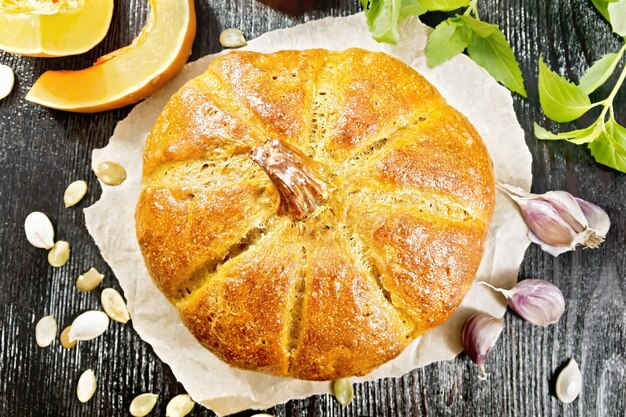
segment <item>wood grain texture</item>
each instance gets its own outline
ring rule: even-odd
[[[556,283],[565,294],[567,311],[559,323],[546,329],[530,326],[511,313],[506,316],[506,329],[488,361],[489,380],[478,381],[476,368],[462,355],[454,361],[433,364],[396,379],[387,379],[356,386],[354,402],[344,410],[329,396],[318,396],[281,405],[267,411],[277,416],[516,416],[626,416],[626,175],[596,164],[585,148],[566,143],[537,141],[531,134],[533,121],[556,128],[543,117],[537,101],[537,62],[539,54],[560,73],[575,78],[604,53],[617,50],[619,41],[588,0],[480,0],[479,7],[482,19],[499,24],[513,46],[525,76],[529,99],[514,98],[515,108],[533,156],[534,190],[564,189],[605,207],[614,223],[606,241],[598,250],[569,252],[555,259],[533,245],[528,251],[519,276],[543,278]],[[147,390],[162,394],[153,415],[164,415],[168,399],[184,390],[169,370],[129,326],[113,322],[107,334],[66,351],[57,343],[43,350],[34,344],[34,323],[43,315],[54,314],[62,330],[82,310],[99,307],[99,291],[78,294],[73,286],[76,276],[93,266],[107,274],[103,285],[120,289],[83,225],[82,209],[96,201],[101,193],[90,167],[90,150],[105,146],[117,122],[128,114],[129,108],[93,115],[78,115],[49,110],[26,102],[22,99],[38,75],[48,69],[87,67],[97,57],[130,42],[147,18],[147,3],[143,0],[117,1],[112,28],[105,40],[90,52],[73,58],[35,59],[0,53],[0,63],[12,66],[18,79],[13,94],[0,102],[0,394],[0,416],[125,416],[132,397]],[[240,27],[249,39],[271,30],[327,16],[347,15],[359,11],[358,0],[304,1],[300,6],[313,6],[313,10],[288,16],[254,0],[197,0],[198,28],[192,59],[219,51],[218,34],[225,27]],[[55,270],[47,264],[45,251],[30,246],[23,235],[23,221],[28,213],[37,210],[47,213],[55,225],[58,237],[72,243],[73,255],[68,265]],[[580,364],[584,380],[583,394],[573,404],[563,405],[551,393],[554,371],[573,355]],[[91,366],[97,374],[99,389],[88,404],[79,404],[74,391],[80,373]],[[76,207],[65,209],[61,200],[65,186],[79,178],[89,182],[89,195]],[[617,95],[616,118],[626,125],[626,87]],[[604,98],[611,89],[605,86],[592,95],[592,99]],[[193,416],[212,416],[210,412],[196,407]],[[435,24],[440,14],[424,19]],[[580,125],[590,122],[594,116],[585,116]]]

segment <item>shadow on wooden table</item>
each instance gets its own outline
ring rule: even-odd
[[[278,11],[294,16],[302,15],[306,12],[313,10],[322,10],[338,6],[340,0],[256,0]]]

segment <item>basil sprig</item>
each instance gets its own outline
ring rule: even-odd
[[[594,5],[610,23],[614,32],[624,39],[624,44],[618,52],[606,54],[592,65],[579,80],[578,84],[574,84],[550,69],[540,56],[539,63],[539,93],[540,103],[544,113],[548,118],[561,123],[575,121],[592,108],[600,107],[601,111],[596,120],[587,127],[567,132],[553,133],[535,123],[534,132],[537,138],[545,140],[565,140],[577,144],[586,144],[595,160],[600,163],[626,173],[626,128],[620,125],[616,120],[613,100],[622,86],[626,77],[626,65],[623,66],[614,87],[605,99],[592,103],[588,95],[603,85],[616,70],[626,52],[626,0],[592,0]]]
[[[373,37],[378,41],[395,44],[398,39],[398,22],[409,16],[418,16],[430,11],[452,11],[465,8],[462,14],[457,14],[441,22],[433,31],[429,37],[426,49],[427,65],[432,68],[443,63],[466,49],[469,57],[486,70],[498,81],[512,91],[526,97],[523,79],[518,63],[508,42],[498,26],[480,20],[477,9],[477,0],[360,0],[367,15],[368,26]]]

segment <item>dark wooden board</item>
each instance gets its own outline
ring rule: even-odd
[[[514,98],[515,108],[533,156],[534,190],[564,189],[604,207],[612,218],[613,226],[605,244],[596,251],[578,251],[554,258],[531,245],[519,275],[547,279],[558,285],[565,295],[567,311],[559,323],[545,329],[532,326],[508,313],[505,331],[488,361],[489,379],[479,382],[475,367],[462,355],[454,361],[433,364],[398,378],[357,385],[354,403],[343,410],[330,396],[320,396],[276,406],[268,411],[277,416],[598,416],[626,416],[626,175],[596,164],[585,148],[565,143],[538,142],[531,134],[534,120],[546,124],[538,105],[536,76],[539,53],[555,69],[570,77],[579,77],[587,66],[604,53],[618,50],[620,42],[588,0],[479,0],[482,19],[499,24],[514,47],[525,76],[529,99]],[[99,291],[81,295],[74,290],[75,278],[93,265],[107,274],[103,285],[120,288],[83,225],[82,209],[99,199],[100,189],[90,167],[90,150],[105,146],[117,122],[127,115],[130,108],[92,115],[79,115],[49,110],[26,102],[23,97],[36,78],[47,69],[87,67],[97,57],[130,42],[147,19],[146,0],[117,1],[113,24],[106,40],[85,55],[56,59],[35,59],[0,53],[0,62],[12,66],[18,80],[12,95],[0,102],[0,386],[0,416],[125,416],[132,397],[147,390],[162,394],[153,415],[164,415],[167,400],[184,390],[168,369],[130,327],[113,323],[106,335],[67,351],[57,343],[43,350],[34,344],[34,323],[44,315],[53,314],[63,329],[79,311],[99,307]],[[196,0],[199,28],[191,59],[221,50],[216,38],[224,27],[240,27],[249,39],[268,31],[327,16],[347,15],[359,11],[358,0],[300,1],[314,10],[287,15],[254,0]],[[24,237],[23,222],[27,214],[36,210],[49,214],[60,238],[72,242],[72,259],[64,268],[54,269],[47,264],[45,251],[31,247]],[[554,371],[569,358],[574,356],[582,368],[584,387],[581,397],[570,405],[561,404],[551,393]],[[90,367],[97,371],[99,388],[89,404],[79,404],[74,393],[79,373]],[[61,200],[66,184],[80,178],[89,182],[89,196],[75,208],[65,209]],[[626,87],[618,94],[616,110],[619,121],[626,125]],[[214,415],[196,406],[193,416]],[[593,97],[604,98],[611,89],[603,87]],[[436,24],[439,14],[425,19]]]

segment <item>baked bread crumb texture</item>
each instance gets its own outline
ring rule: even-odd
[[[461,301],[479,266],[495,196],[492,164],[481,138],[465,117],[448,105],[433,86],[409,66],[383,53],[352,49],[340,52],[322,50],[284,51],[273,53],[231,52],[213,61],[205,73],[184,85],[169,101],[149,135],[144,152],[143,187],[136,211],[137,236],[146,264],[155,284],[178,310],[181,319],[198,341],[232,366],[271,374],[313,380],[330,380],[364,374],[397,356],[412,340],[446,320]]]

